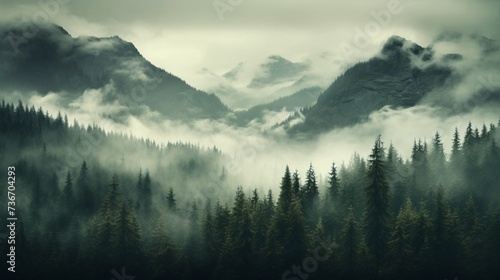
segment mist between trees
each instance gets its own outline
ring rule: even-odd
[[[0,109],[0,166],[16,166],[18,223],[16,238],[16,279],[111,279],[111,270],[125,267],[127,274],[143,279],[456,279],[496,279],[500,269],[500,213],[499,204],[500,160],[498,142],[500,134],[499,125],[485,125],[478,130],[470,123],[463,135],[456,129],[450,156],[446,158],[440,134],[436,134],[430,143],[415,139],[410,159],[403,159],[393,145],[385,146],[381,137],[376,139],[371,152],[366,159],[355,153],[349,164],[332,165],[327,182],[323,185],[318,179],[312,163],[302,179],[299,171],[287,166],[275,191],[254,189],[250,186],[237,187],[226,167],[232,159],[215,147],[207,148],[187,143],[162,144],[128,135],[104,131],[96,125],[84,127],[75,122],[71,126],[63,116],[51,117],[41,109],[2,102]],[[101,142],[82,153],[78,148],[91,135],[100,135]],[[6,191],[1,191],[0,198],[2,209],[6,209]],[[312,270],[311,259],[316,255],[323,257]],[[7,242],[2,238],[0,244],[1,252],[7,252]],[[332,240],[319,250],[318,240]],[[0,180],[6,181],[6,172],[0,172]],[[8,211],[2,211],[1,216],[4,220]]]

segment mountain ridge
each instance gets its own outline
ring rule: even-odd
[[[39,92],[43,96],[51,92],[64,92],[74,98],[80,96],[88,89],[101,89],[110,84],[115,88],[112,94],[104,94],[103,100],[112,101],[118,100],[125,105],[138,108],[144,105],[170,119],[180,119],[221,118],[230,111],[220,100],[217,96],[199,90],[189,85],[183,80],[162,69],[155,66],[144,58],[133,44],[124,40],[117,36],[101,38],[90,36],[73,37],[62,27],[55,25],[46,25],[41,27],[35,36],[19,46],[19,53],[12,49],[9,40],[4,40],[0,46],[0,57],[4,63],[0,70],[1,90],[8,91],[14,90]],[[4,37],[21,32],[19,27],[7,26],[0,29],[0,35]]]
[[[333,83],[318,97],[318,101],[312,107],[306,108],[282,124],[286,128],[290,135],[303,135],[321,133],[336,128],[343,127],[366,121],[370,114],[388,106],[395,108],[406,108],[414,106],[426,100],[435,100],[435,106],[444,106],[451,102],[448,97],[439,96],[439,90],[450,91],[463,79],[463,74],[457,72],[455,65],[465,59],[463,55],[455,53],[445,54],[438,58],[432,46],[424,47],[398,36],[392,36],[385,43],[378,54],[367,61],[361,62],[356,64],[337,77]],[[304,120],[295,125],[290,125],[300,119]],[[434,93],[429,97],[430,92]]]

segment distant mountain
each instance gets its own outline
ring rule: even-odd
[[[239,63],[239,64],[229,71],[224,74],[223,73],[223,77],[231,81],[236,81],[241,73],[244,69],[244,63]]]
[[[303,89],[289,96],[281,97],[269,103],[254,106],[247,110],[236,111],[234,114],[236,119],[233,122],[241,126],[246,125],[251,121],[255,121],[259,123],[264,123],[266,114],[271,113],[278,113],[283,111],[291,113],[302,108],[312,106],[316,101],[318,97],[323,91],[323,89],[319,87],[312,87]],[[278,123],[284,120],[279,120]]]
[[[406,108],[414,106],[425,99],[434,105],[451,106],[452,101],[449,95],[429,96],[428,94],[439,89],[450,90],[462,80],[463,74],[457,73],[456,69],[460,68],[463,58],[462,54],[452,53],[443,55],[438,58],[431,47],[424,48],[400,37],[394,36],[387,41],[378,55],[365,62],[358,63],[337,78],[325,92],[320,95],[315,105],[302,111],[283,124],[291,134],[316,133],[330,130],[334,128],[352,125],[366,120],[370,114],[387,106],[398,108]],[[299,118],[304,120],[295,126],[290,125],[294,120]]]
[[[320,87],[325,88],[331,80],[331,72],[337,72],[338,65],[334,65],[330,64],[328,59],[325,59],[324,54],[314,54],[300,61],[293,62],[279,55],[271,55],[264,58],[244,61],[237,64],[226,72],[219,75],[205,68],[198,72],[197,82],[199,87],[209,92],[213,92],[226,104],[234,109],[244,109],[248,110],[252,107],[269,103],[279,98],[289,96],[304,89],[316,87]]]
[[[304,73],[310,67],[305,63],[294,63],[280,56],[274,55],[269,57],[268,57],[266,62],[261,65],[258,73],[251,81],[248,87],[253,88],[260,88],[275,85],[284,82],[298,80]]]
[[[15,91],[27,94],[34,91],[42,95],[54,92],[64,96],[68,103],[84,94],[87,89],[100,89],[104,101],[112,103],[118,101],[122,105],[131,109],[143,108],[144,105],[168,118],[176,119],[220,118],[230,111],[215,95],[195,89],[179,78],[153,65],[144,58],[132,44],[118,37],[100,38],[82,36],[74,39],[61,27],[54,25],[38,26],[39,30],[33,38],[22,39],[22,27],[13,24],[0,27],[0,37],[5,39],[0,42],[0,91],[5,93]],[[20,44],[14,48],[10,41]]]

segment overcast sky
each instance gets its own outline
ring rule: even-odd
[[[368,27],[368,44],[347,58],[354,60],[370,57],[390,35],[397,34],[425,46],[439,33],[445,31],[476,32],[494,39],[500,39],[500,2],[496,0],[391,0],[312,0],[159,0],[142,1],[120,0],[40,0],[0,0],[0,14],[2,18],[17,18],[21,15],[30,20],[44,10],[40,3],[63,3],[48,9],[50,19],[61,25],[74,36],[86,35],[105,36],[117,35],[134,43],[142,54],[154,64],[189,81],[191,73],[206,67],[219,74],[223,73],[242,61],[251,61],[273,54],[281,55],[293,61],[305,59],[311,55],[326,52],[338,53],[343,43],[353,45],[359,28],[365,34]],[[391,18],[382,17],[382,22],[375,21],[374,13],[387,15]]]

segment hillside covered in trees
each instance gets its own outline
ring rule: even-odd
[[[144,279],[497,279],[500,274],[500,174],[499,123],[477,129],[470,123],[463,135],[456,129],[451,152],[445,152],[439,132],[429,144],[416,138],[410,159],[403,159],[393,145],[385,146],[380,137],[376,139],[371,153],[366,159],[355,153],[348,165],[332,165],[327,186],[319,184],[312,164],[302,179],[299,172],[286,167],[279,186],[279,193],[252,191],[246,186],[240,187],[227,185],[224,170],[225,156],[216,148],[206,149],[195,145],[178,143],[165,145],[123,134],[108,132],[97,126],[82,127],[76,122],[72,125],[61,115],[53,118],[42,110],[3,102],[0,107],[0,162],[5,171],[0,172],[0,180],[7,183],[7,166],[16,166],[16,208],[18,219],[16,231],[16,279],[111,279],[124,273]],[[215,188],[234,188],[232,201],[199,195]],[[0,198],[2,210],[7,208],[7,191],[1,191]],[[0,235],[0,250],[6,253],[8,243]],[[6,220],[7,211],[1,211],[0,217]],[[2,254],[1,260],[5,265],[6,255]]]

